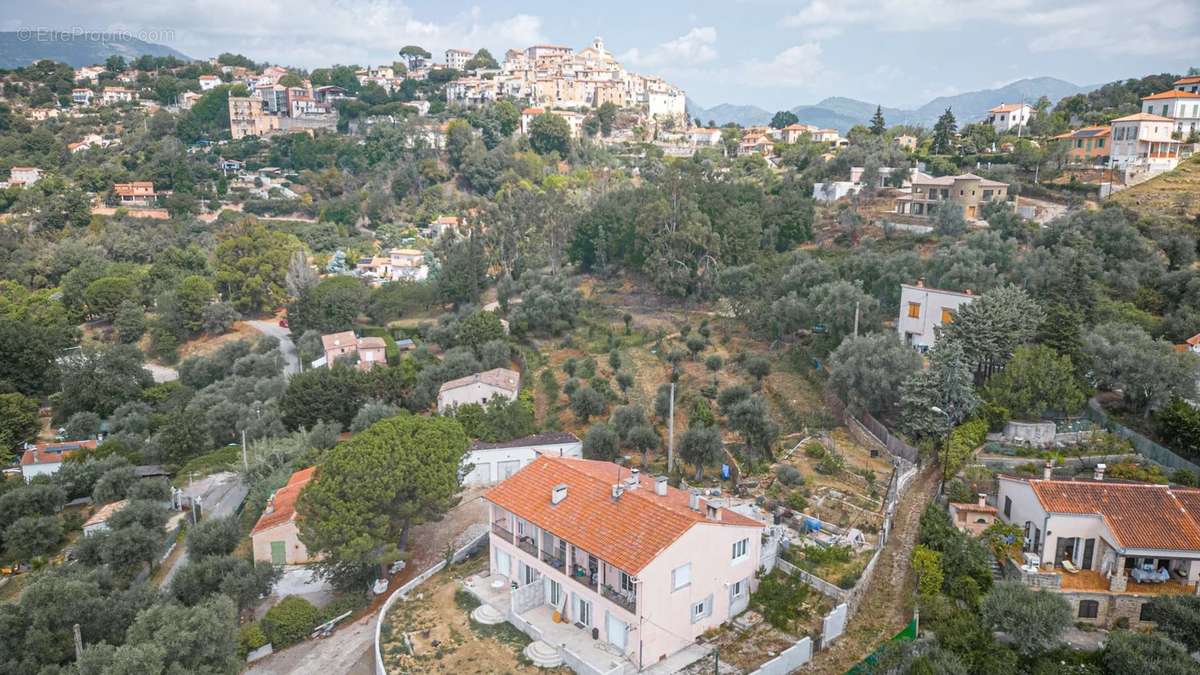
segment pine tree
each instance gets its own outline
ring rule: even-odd
[[[957,130],[956,120],[949,106],[939,118],[936,123],[933,130],[933,138],[932,149],[935,154],[949,154],[951,147],[951,143]]]
[[[878,106],[871,121],[870,130],[873,135],[882,136],[886,129],[886,124],[882,113],[881,106]]]

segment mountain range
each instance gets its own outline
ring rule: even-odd
[[[34,34],[22,32],[0,32],[0,68],[9,69],[25,66],[40,60],[49,59],[77,67],[103,63],[110,55],[120,55],[129,61],[142,55],[161,56],[172,56],[190,62],[191,58],[167,46],[148,42],[129,36],[105,33],[79,34],[61,32]]]
[[[984,118],[988,109],[1003,103],[1027,102],[1031,104],[1044,95],[1054,104],[1063,98],[1095,89],[1100,85],[1081,86],[1053,77],[1039,77],[1019,80],[998,88],[980,90],[949,96],[938,97],[915,109],[906,109],[883,107],[882,111],[888,125],[903,124],[930,127],[948,107],[952,110],[960,126]],[[812,105],[800,105],[790,109],[802,123],[837,129],[844,133],[857,124],[868,124],[876,109],[877,104],[844,97],[830,97]],[[718,125],[732,122],[744,126],[768,124],[774,113],[753,105],[722,104],[705,109],[689,99],[687,103],[689,117],[701,119],[705,123],[712,119]]]

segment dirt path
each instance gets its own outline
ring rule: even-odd
[[[938,476],[937,467],[926,467],[901,499],[897,512],[892,533],[877,564],[875,573],[870,581],[863,603],[852,618],[845,634],[828,649],[817,652],[813,661],[803,672],[841,675],[870,653],[881,643],[899,632],[911,618],[915,580],[910,563],[911,553],[916,544],[921,514],[935,493]]]

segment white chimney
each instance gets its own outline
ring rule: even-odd
[[[706,517],[708,520],[719,521],[722,519],[722,502],[713,502],[711,501],[706,503]]]
[[[1052,480],[1053,461],[1047,461],[1044,466],[1043,471],[1043,480]]]
[[[1094,480],[1099,481],[1103,481],[1106,468],[1106,463],[1100,463],[1096,465],[1094,472]]]
[[[667,476],[657,476],[655,479],[655,493],[660,496],[667,496],[668,479]]]
[[[694,488],[689,490],[688,504],[689,508],[696,511],[700,511],[700,491]]]
[[[640,485],[640,471],[636,468],[632,468],[630,477],[626,481],[629,490],[636,490]]]
[[[981,492],[978,496],[978,507],[985,507],[986,503],[987,495]]]
[[[269,498],[265,510],[265,514],[272,514],[274,511],[274,493]]]
[[[556,505],[563,501],[567,496],[567,492],[568,486],[565,484],[558,484],[552,488],[552,504]]]
[[[622,486],[618,483],[611,486],[611,496],[614,501],[618,500],[622,494],[624,490]]]

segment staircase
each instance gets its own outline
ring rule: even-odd
[[[1003,568],[995,558],[993,553],[989,549],[988,554],[988,559],[992,577],[995,582],[1003,580],[1004,576],[1004,572]]]
[[[534,665],[540,668],[557,668],[563,664],[562,656],[558,649],[551,645],[540,640],[530,643],[524,650],[524,655],[532,661]]]

